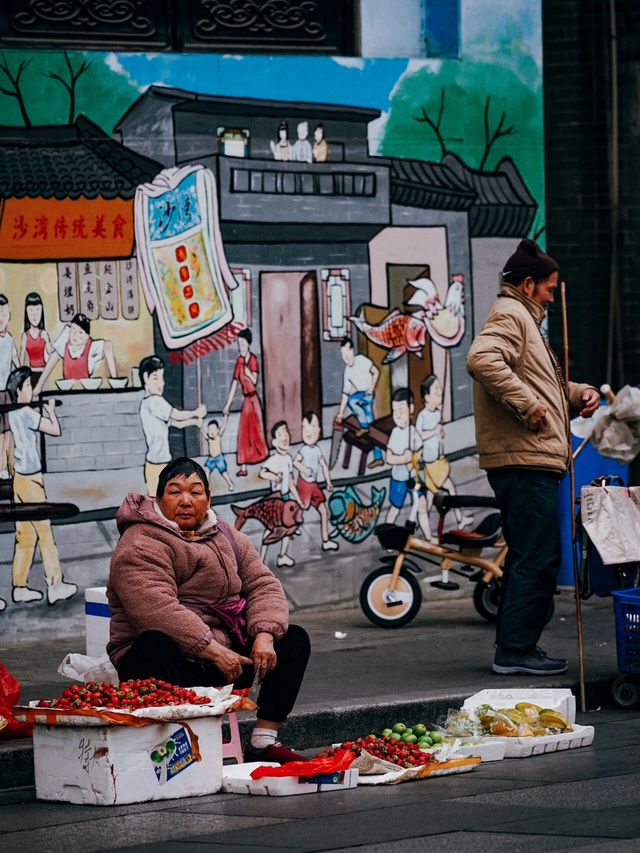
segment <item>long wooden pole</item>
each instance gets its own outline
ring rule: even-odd
[[[572,450],[572,437],[569,418],[567,421],[567,431],[569,447],[570,502],[571,524],[571,545],[574,580],[574,590],[578,647],[580,706],[582,713],[586,713],[585,669],[583,633],[579,574],[576,547],[576,519],[575,496],[575,476],[574,459]],[[567,392],[569,387],[569,354],[568,329],[565,282],[563,280],[560,284],[563,336],[564,373]]]

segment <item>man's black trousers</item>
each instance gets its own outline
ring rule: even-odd
[[[213,662],[189,660],[183,653],[175,641],[159,631],[147,631],[138,636],[122,658],[118,666],[118,675],[121,680],[145,678],[154,678],[185,687],[200,686],[220,687],[227,683],[224,675]],[[291,625],[282,638],[273,644],[278,659],[275,668],[267,674],[261,686],[257,701],[259,718],[276,722],[284,722],[293,707],[301,685],[310,653],[309,637],[303,627]],[[253,666],[243,666],[242,676],[233,683],[236,688],[251,687],[254,676]],[[233,650],[246,656],[250,656],[251,646],[237,648],[234,644]]]
[[[505,565],[496,635],[496,645],[506,650],[529,650],[536,646],[546,622],[555,591],[557,578],[561,562],[561,543],[557,493],[559,474],[523,468],[505,468],[488,470],[488,478],[499,505],[503,521],[503,532],[508,548]]]

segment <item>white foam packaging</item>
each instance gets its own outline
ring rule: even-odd
[[[177,720],[133,728],[126,726],[34,725],[34,756],[36,795],[38,799],[89,805],[111,805],[212,794],[220,790],[222,782],[222,750],[221,719],[218,715],[190,718],[187,727],[183,721]],[[191,734],[197,735],[200,761]]]
[[[248,794],[262,796],[287,796],[314,793],[319,793],[343,790],[356,787],[359,775],[357,769],[349,769],[330,775],[330,781],[322,782],[307,782],[297,777],[263,777],[257,780],[251,779],[251,773],[258,767],[270,766],[278,767],[278,763],[268,762],[254,762],[236,765],[228,765],[223,768],[222,791],[229,793]]]
[[[576,700],[569,688],[497,688],[483,690],[467,698],[463,704],[464,709],[472,711],[482,704],[488,704],[495,708],[511,707],[520,702],[530,702],[545,708],[557,710],[564,715],[573,727],[573,731],[540,737],[524,737],[499,739],[505,744],[504,758],[523,757],[571,749],[590,745],[593,741],[595,732],[593,726],[582,726],[575,723],[576,711]],[[491,742],[497,739],[490,736],[479,739],[483,742]]]

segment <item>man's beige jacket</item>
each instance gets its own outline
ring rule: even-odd
[[[569,462],[568,421],[569,409],[562,386],[540,331],[540,326],[545,314],[544,308],[531,300],[514,287],[504,285],[483,327],[471,345],[467,358],[467,370],[474,379],[473,388],[474,414],[480,467],[487,469],[510,466],[531,466],[565,473]],[[527,428],[526,420],[541,403],[546,407],[547,427],[538,433]],[[569,405],[577,412],[582,408],[581,395],[590,385],[569,383]]]

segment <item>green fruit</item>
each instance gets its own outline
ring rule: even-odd
[[[405,743],[417,743],[417,737],[411,731],[407,731],[401,735],[401,740]]]
[[[392,732],[391,736],[390,734],[391,739],[399,741],[401,740],[401,734],[396,732]]]
[[[438,732],[436,731],[432,731],[428,733],[433,743],[442,743],[443,737],[442,739],[442,735]]]
[[[413,726],[412,731],[418,738],[426,734],[427,734],[427,729],[425,725],[421,723]]]
[[[384,728],[382,732],[382,736],[387,738],[391,736],[393,732],[392,733],[392,729],[388,728]]]
[[[407,726],[403,723],[399,722],[392,726],[392,732],[400,734],[402,734],[407,730]]]

